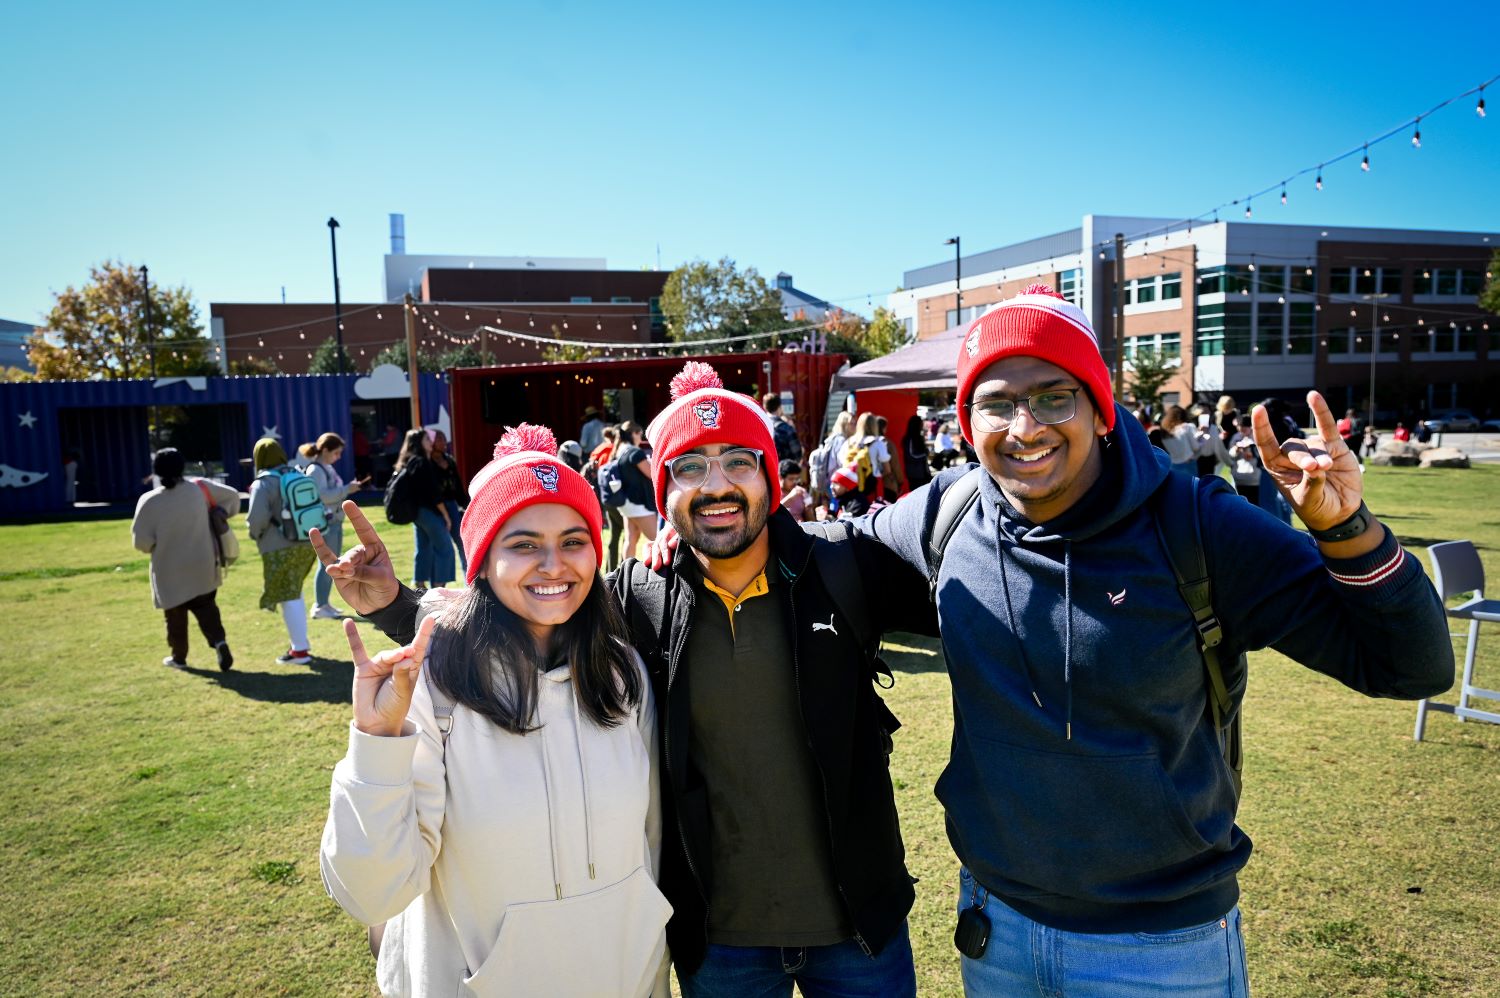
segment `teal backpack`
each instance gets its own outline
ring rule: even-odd
[[[295,542],[308,540],[310,529],[327,530],[327,517],[317,485],[309,476],[289,466],[263,472],[278,479],[282,506],[278,526],[286,540]]]

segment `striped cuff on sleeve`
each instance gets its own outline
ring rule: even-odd
[[[1350,559],[1325,558],[1325,564],[1331,576],[1336,582],[1378,597],[1402,586],[1415,574],[1421,575],[1421,566],[1405,552],[1391,531],[1387,528],[1385,538],[1379,547],[1365,555]]]

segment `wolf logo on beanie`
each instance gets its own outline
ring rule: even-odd
[[[553,492],[558,492],[558,470],[556,466],[550,465],[537,465],[532,467],[532,472],[546,491]]]
[[[720,406],[717,399],[705,399],[695,404],[691,409],[706,429],[715,429],[719,427],[720,413]]]

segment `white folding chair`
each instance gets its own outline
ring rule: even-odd
[[[1424,700],[1418,704],[1414,741],[1422,741],[1428,709],[1456,715],[1460,721],[1470,719],[1500,724],[1500,713],[1475,709],[1469,706],[1470,697],[1500,702],[1500,691],[1474,686],[1473,676],[1480,622],[1500,622],[1500,600],[1483,598],[1484,569],[1475,547],[1467,539],[1431,545],[1428,549],[1433,571],[1435,586],[1444,602],[1454,595],[1472,593],[1471,598],[1456,606],[1446,608],[1449,618],[1468,619],[1467,646],[1458,703],[1453,705]]]

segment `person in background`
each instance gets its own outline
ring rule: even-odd
[[[1197,427],[1195,443],[1196,471],[1198,477],[1215,477],[1221,463],[1227,467],[1231,466],[1231,460],[1217,427],[1213,425],[1213,413],[1205,411],[1200,413],[1197,418]]]
[[[1341,438],[1362,465],[1363,460],[1359,452],[1360,435],[1357,426],[1356,411],[1351,408],[1346,410],[1344,416],[1337,421],[1336,428]]]
[[[579,443],[583,452],[588,454],[600,445],[603,439],[603,431],[606,424],[597,407],[591,405],[586,407],[584,411],[585,421],[581,426],[577,443]]]
[[[1398,422],[1393,432],[1393,439],[1399,441],[1406,442],[1410,440],[1410,432],[1402,422]]]
[[[443,504],[436,468],[430,458],[432,442],[424,428],[415,428],[406,432],[393,474],[411,474],[413,494],[417,510],[413,525],[415,544],[413,571],[414,584],[422,588],[444,586],[454,578],[455,561],[448,514]]]
[[[465,508],[468,499],[455,462],[449,452],[448,440],[442,430],[435,430],[431,435],[431,450],[429,456],[437,479],[440,505],[446,516],[449,536],[458,556],[461,574],[467,570],[467,562],[460,531]]]
[[[763,407],[771,423],[777,461],[794,460],[800,464],[803,454],[803,448],[795,426],[782,415],[782,402],[779,393],[769,392],[763,395]]]
[[[1364,426],[1363,441],[1363,452],[1366,457],[1373,456],[1377,451],[1379,440],[1379,435],[1372,424]]]
[[[833,472],[842,466],[842,452],[854,421],[854,414],[842,409],[836,418],[833,427],[820,446],[818,455],[820,467],[808,467],[812,486],[811,495],[816,506],[826,509],[831,492],[828,486]]]
[[[673,909],[657,886],[662,839],[655,706],[648,677],[616,603],[598,573],[602,555],[598,501],[581,476],[560,464],[551,431],[526,424],[506,432],[491,462],[477,473],[465,528],[469,587],[436,618],[441,595],[421,605],[421,624],[406,647],[369,656],[352,620],[344,625],[356,668],[347,755],[335,768],[319,859],[324,884],[335,901],[358,920],[379,929],[377,979],[386,993],[408,995],[545,995],[563,998],[670,996],[665,927]]]
[[[1266,410],[1271,429],[1278,446],[1292,439],[1302,439],[1304,435],[1291,415],[1289,406],[1283,399],[1269,397],[1251,409],[1262,408]],[[1275,485],[1272,473],[1262,460],[1261,477],[1258,499],[1260,507],[1286,524],[1291,525],[1292,509]]]
[[[645,443],[644,432],[638,424],[627,420],[620,428],[620,437],[612,458],[618,464],[620,477],[625,484],[626,501],[619,509],[626,523],[626,557],[635,556],[639,539],[644,536],[648,540],[654,540],[657,532],[657,513],[653,496],[652,481],[653,472],[649,449]]]
[[[1161,447],[1168,453],[1173,471],[1190,476],[1195,476],[1197,467],[1196,460],[1197,443],[1195,431],[1188,421],[1186,411],[1179,405],[1168,406],[1161,425],[1163,436]]]
[[[779,471],[782,496],[781,505],[788,510],[797,521],[804,522],[813,519],[813,510],[808,491],[800,484],[801,470],[798,462],[788,459],[780,462]]]
[[[610,461],[618,442],[620,432],[618,426],[606,426],[602,432],[602,442],[590,452],[584,473],[597,490],[600,470]],[[620,538],[625,529],[624,519],[618,507],[604,505],[601,498],[601,505],[608,528],[606,567],[611,573],[618,567],[620,558]]]
[[[929,452],[921,418],[915,414],[909,418],[901,449],[905,477],[910,489],[916,489],[930,481],[932,476],[929,460]]]
[[[949,467],[959,459],[960,455],[952,435],[953,425],[945,422],[940,424],[935,438],[936,462],[940,468]]]
[[[214,649],[220,670],[228,671],[233,662],[215,595],[223,580],[210,521],[209,506],[218,506],[230,518],[239,512],[240,494],[233,488],[205,479],[184,480],[185,460],[175,448],[162,448],[153,456],[153,472],[162,484],[139,498],[131,528],[134,548],[150,555],[150,578],[154,605],[164,612],[169,652],[162,665],[178,669],[186,668],[189,649],[187,619],[191,612],[208,644]]]
[[[851,519],[861,516],[870,510],[870,499],[859,487],[859,476],[857,470],[852,467],[839,468],[831,477],[830,487],[833,498],[829,509],[840,519]]]
[[[356,422],[353,428],[350,442],[353,456],[356,480],[363,479],[368,483],[373,477],[373,464],[371,458],[371,447],[369,439],[361,424]]]
[[[305,445],[300,449],[303,456],[311,459],[306,472],[317,485],[328,525],[321,532],[325,541],[336,554],[342,552],[342,535],[344,515],[342,509],[343,500],[369,483],[369,478],[362,478],[345,485],[335,466],[342,456],[345,448],[344,440],[335,433],[328,432],[321,435],[315,443]],[[315,619],[340,619],[343,615],[329,603],[332,587],[332,581],[320,564],[315,573],[315,604],[312,615]]]
[[[76,450],[70,448],[63,453],[64,491],[66,504],[71,507],[77,501],[77,473],[79,465],[79,456]]]
[[[856,487],[858,491],[870,496],[883,494],[886,477],[891,468],[891,454],[879,430],[878,418],[872,412],[864,412],[857,417],[854,430],[847,439],[841,453],[840,468],[855,468],[860,480]],[[862,466],[867,459],[869,468]]]
[[[1259,455],[1252,428],[1251,416],[1239,416],[1236,431],[1227,448],[1230,458],[1230,470],[1236,492],[1252,505],[1259,505],[1259,496],[1261,467]]]
[[[1222,438],[1226,444],[1239,432],[1239,413],[1234,398],[1226,394],[1219,397],[1216,406],[1216,421]]]
[[[301,591],[316,558],[310,542],[288,537],[281,527],[283,504],[280,472],[292,470],[282,447],[274,438],[266,437],[258,441],[253,449],[255,478],[251,485],[247,521],[249,537],[256,542],[263,564],[263,589],[259,602],[261,608],[268,611],[279,608],[290,642],[288,651],[276,660],[282,664],[306,665],[311,663],[307,608]]]
[[[581,473],[584,463],[584,450],[579,441],[573,440],[568,440],[559,445],[556,456],[566,464],[570,469]]]
[[[882,486],[882,493],[873,497],[878,500],[882,499],[887,502],[894,502],[905,491],[903,470],[901,464],[895,457],[896,451],[887,435],[888,421],[886,417],[878,416],[875,425],[886,459],[883,467]]]

